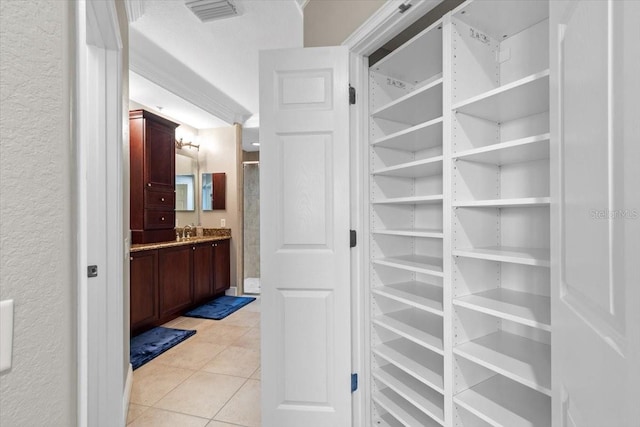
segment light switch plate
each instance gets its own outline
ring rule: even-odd
[[[221,227],[226,227],[226,219],[221,219]]]
[[[0,302],[0,373],[11,368],[12,360],[13,325],[13,300],[5,300]]]

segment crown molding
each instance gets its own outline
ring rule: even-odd
[[[440,3],[440,0],[393,0],[385,3],[375,12],[341,44],[347,46],[351,52],[359,55],[368,56],[374,52],[382,45],[390,40],[398,34],[405,28],[413,23]],[[404,5],[411,4],[411,7],[404,12],[400,13],[399,6]]]
[[[133,23],[143,16],[145,11],[145,0],[125,0],[124,2],[127,15],[129,23]]]
[[[134,72],[178,96],[229,124],[238,123],[243,123],[251,116],[250,112],[219,89],[211,84],[198,74],[143,35],[136,29],[130,27],[130,46],[129,69]]]

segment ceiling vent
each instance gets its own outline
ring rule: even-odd
[[[188,8],[203,22],[208,22],[221,19],[230,18],[238,15],[239,14],[237,6],[233,0],[187,0],[185,3]]]

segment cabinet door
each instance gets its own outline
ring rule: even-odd
[[[205,244],[193,245],[193,277],[194,303],[198,303],[203,301],[210,297],[213,293],[213,247],[211,243],[203,243]]]
[[[192,275],[192,245],[161,249],[159,249],[159,276],[160,302],[160,316],[162,317],[175,313],[191,304],[193,300]]]
[[[152,250],[132,253],[130,259],[130,326],[132,335],[151,325],[159,318],[158,307],[158,285],[157,270],[158,254],[157,250]]]
[[[222,240],[214,243],[214,293],[219,293],[230,288],[230,240]]]
[[[174,191],[175,173],[175,130],[146,119],[146,128],[144,153],[145,165],[144,169],[145,177],[145,184],[148,189],[157,190],[164,189]]]

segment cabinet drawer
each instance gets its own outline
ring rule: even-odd
[[[172,191],[156,191],[145,189],[144,196],[144,204],[145,208],[150,209],[154,209],[173,210],[175,201],[175,193]]]
[[[151,210],[145,209],[144,216],[144,221],[145,229],[161,229],[174,228],[175,220],[175,213],[173,210],[169,211],[157,210]]]

